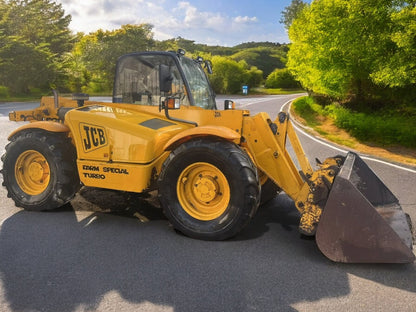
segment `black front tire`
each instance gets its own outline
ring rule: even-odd
[[[161,174],[158,180],[159,188],[159,198],[165,214],[177,230],[190,237],[206,240],[223,240],[234,236],[246,226],[255,213],[259,205],[260,197],[260,187],[256,168],[247,154],[235,144],[227,141],[205,139],[194,139],[181,145],[171,153],[162,168]],[[207,190],[211,187],[216,191],[207,192],[207,196],[211,202],[205,204],[198,201],[199,196],[204,197],[197,192]],[[183,176],[189,171],[190,186],[188,192],[182,190],[181,181],[187,180],[189,176]],[[199,181],[205,181],[207,185],[199,186]],[[220,180],[217,184],[216,179]]]
[[[32,130],[19,132],[11,138],[11,142],[6,145],[6,153],[2,156],[3,166],[2,172],[3,176],[3,184],[6,188],[8,193],[8,197],[13,199],[17,207],[21,207],[27,210],[38,211],[49,210],[57,208],[62,206],[69,202],[80,188],[80,183],[76,163],[76,151],[70,140],[65,133],[52,133],[41,130]]]

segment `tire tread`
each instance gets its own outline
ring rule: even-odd
[[[199,239],[210,240],[223,240],[234,236],[242,230],[249,222],[257,210],[260,200],[260,190],[257,170],[250,158],[239,146],[233,143],[226,141],[203,138],[192,140],[184,143],[172,151],[162,166],[161,173],[158,180],[159,188],[159,192],[158,197],[164,212],[175,228],[186,235]],[[201,151],[215,155],[212,157],[222,157],[228,161],[227,165],[237,172],[237,176],[241,178],[244,197],[242,210],[237,219],[233,221],[229,227],[214,233],[206,233],[188,229],[175,218],[172,212],[172,198],[167,198],[165,190],[169,188],[172,183],[177,184],[167,174],[168,171],[172,171],[171,166],[174,166],[176,171],[181,169],[176,168],[178,158],[192,157],[192,153],[188,151]]]
[[[3,168],[1,172],[3,176],[3,184],[7,190],[7,196],[13,199],[17,207],[21,207],[27,210],[31,210],[38,211],[55,209],[67,203],[73,198],[80,187],[80,183],[76,163],[76,150],[66,133],[52,133],[42,130],[32,130],[19,132],[11,138],[9,143],[5,147],[6,153],[2,155]],[[57,183],[52,186],[52,190],[46,198],[37,202],[31,202],[30,199],[25,199],[23,191],[19,192],[15,191],[16,187],[11,184],[15,183],[14,176],[14,166],[11,168],[15,162],[7,156],[15,151],[20,145],[29,142],[39,144],[42,148],[46,148],[52,155],[52,161],[57,164]]]

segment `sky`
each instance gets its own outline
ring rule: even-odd
[[[179,37],[210,45],[233,46],[245,42],[254,42],[266,41],[284,43],[289,42],[286,30],[279,21],[281,17],[281,11],[290,4],[292,0],[250,0],[190,0],[184,1],[172,0],[54,0],[58,3],[61,3],[66,13],[72,16],[70,27],[74,32],[82,32],[86,33],[93,32],[99,29],[108,30],[114,30],[125,24],[136,24],[149,23],[153,25],[154,39],[163,40]]]

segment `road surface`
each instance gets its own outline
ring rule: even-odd
[[[191,239],[175,233],[153,200],[135,196],[129,198],[122,193],[96,189],[83,189],[71,204],[57,211],[40,213],[23,211],[16,208],[7,196],[4,188],[0,188],[0,311],[54,311],[67,312],[90,311],[239,311],[416,311],[416,264],[402,265],[349,265],[332,263],[320,253],[314,241],[301,239],[297,231],[298,215],[291,201],[283,194],[261,208],[252,223],[234,239],[222,242],[208,242]],[[368,160],[368,163],[400,200],[404,209],[415,219],[416,202],[415,198],[416,172]],[[293,96],[272,96],[270,97],[236,98],[237,106],[254,112],[267,111],[273,118]],[[341,153],[304,135],[299,134],[307,155],[310,159],[326,157]],[[7,134],[19,125],[8,121],[7,114],[11,107],[8,103],[0,106],[0,150],[7,142]],[[12,106],[27,109],[34,104],[20,104]],[[146,216],[150,222],[141,222],[138,217]]]

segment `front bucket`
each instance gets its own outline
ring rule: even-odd
[[[324,255],[335,262],[358,263],[411,263],[416,259],[412,251],[412,234],[407,218],[400,205],[398,200],[357,154],[349,153],[346,158],[344,164],[335,179],[329,194],[327,202],[323,210],[316,234],[316,241],[319,248]]]

